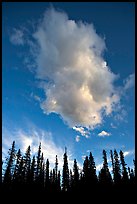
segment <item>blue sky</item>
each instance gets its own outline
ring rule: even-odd
[[[109,153],[110,149],[122,149],[125,154],[125,160],[129,166],[133,166],[135,138],[134,103],[134,80],[135,66],[134,62],[135,56],[134,50],[135,38],[135,20],[134,3],[93,3],[89,2],[85,3],[65,3],[59,2],[47,3],[14,2],[2,4],[2,98],[3,158],[7,154],[7,150],[11,145],[12,141],[16,140],[16,147],[21,149],[23,153],[29,144],[32,146],[32,154],[36,153],[39,142],[42,141],[42,148],[46,159],[48,157],[52,166],[55,161],[55,155],[58,155],[61,167],[64,149],[67,145],[70,166],[72,166],[73,159],[76,158],[80,167],[82,165],[84,156],[89,154],[89,150],[93,153],[97,167],[99,170],[102,162],[102,150],[106,148],[109,158]]]

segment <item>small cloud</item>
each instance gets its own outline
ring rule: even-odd
[[[98,136],[104,137],[105,136],[110,136],[111,134],[103,130],[103,131],[98,134]]]
[[[127,90],[133,87],[134,87],[135,81],[135,74],[133,73],[134,74],[130,74],[124,81],[124,89]]]
[[[75,139],[77,143],[78,142],[80,141],[80,136],[77,135]]]
[[[74,130],[78,132],[83,136],[87,138],[89,138],[89,133],[90,135],[89,131],[85,130],[84,127],[78,127],[74,126],[73,129]]]
[[[128,150],[130,151],[125,151],[124,153],[124,157],[129,156],[135,154],[135,150]]]
[[[10,42],[15,45],[24,45],[25,41],[24,40],[24,35],[23,31],[18,29],[14,28],[12,33],[10,37]]]

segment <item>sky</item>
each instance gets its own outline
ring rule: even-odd
[[[109,164],[110,164],[110,150],[124,151],[125,159],[128,166],[133,167],[133,161],[135,153],[135,103],[134,85],[135,81],[135,14],[134,3],[109,2],[77,2],[54,2],[50,3],[38,2],[3,2],[2,5],[2,154],[4,159],[14,139],[15,141],[16,149],[20,148],[23,154],[30,144],[32,155],[37,153],[39,143],[42,142],[42,149],[45,159],[49,159],[51,167],[54,167],[56,153],[58,155],[59,163],[59,167],[62,168],[64,151],[66,146],[68,155],[70,169],[72,168],[74,158],[76,158],[80,169],[81,168],[85,157],[91,151],[94,157],[98,172],[102,165],[102,151],[104,148],[107,152]]]

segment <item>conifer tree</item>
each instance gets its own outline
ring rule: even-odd
[[[89,174],[90,184],[95,186],[97,183],[96,167],[95,165],[94,158],[91,152],[90,151],[89,160]]]
[[[40,142],[37,155],[37,160],[36,173],[36,178],[38,179],[39,178],[40,170],[41,156],[41,142]]]
[[[67,154],[67,150],[65,147],[64,160],[63,168],[62,183],[62,190],[65,192],[69,190],[69,174],[68,163]]]
[[[73,188],[74,190],[78,190],[79,182],[79,169],[78,168],[76,159],[74,159],[73,172],[73,180],[72,185],[73,183]]]
[[[16,162],[14,171],[13,178],[14,183],[16,183],[18,176],[19,167],[21,160],[22,157],[20,149],[19,149],[16,155]]]
[[[15,141],[13,141],[11,149],[9,149],[8,154],[9,155],[6,159],[7,163],[5,172],[4,176],[4,180],[3,182],[4,184],[8,184],[10,186],[12,181],[12,177],[14,169],[14,163],[16,155],[15,145]]]
[[[118,153],[117,152],[115,148],[114,153],[114,182],[117,186],[118,185],[121,183],[121,171],[120,166]]]
[[[35,181],[35,175],[36,165],[35,161],[36,163],[35,158],[35,157],[34,155],[31,163],[30,174],[30,176],[29,181],[32,186]]]
[[[124,154],[122,150],[120,150],[120,158],[122,169],[122,182],[125,183],[123,184],[128,183],[128,174],[126,166],[127,164],[125,162],[124,158]]]
[[[49,160],[47,158],[46,165],[46,173],[45,184],[45,188],[47,192],[49,189],[50,182],[49,173]]]
[[[111,184],[112,184],[112,179],[111,175],[109,171],[107,159],[107,154],[105,150],[103,150],[103,166],[100,172],[99,173],[99,181],[101,185],[104,184],[102,185],[107,186]]]
[[[30,176],[30,172],[31,158],[31,150],[29,145],[28,147],[25,154],[24,159],[24,180],[27,184]]]

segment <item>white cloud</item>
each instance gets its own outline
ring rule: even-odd
[[[130,75],[124,80],[124,89],[126,90],[131,88],[134,87],[135,81],[135,74],[134,73]]]
[[[110,136],[111,134],[103,130],[104,131],[102,131],[97,135],[102,137],[106,136]]]
[[[80,141],[80,136],[77,135],[75,139],[77,143],[78,142]]]
[[[12,44],[17,45],[24,45],[25,41],[24,40],[24,35],[23,31],[18,29],[14,28],[12,33],[10,37],[10,40]]]
[[[124,153],[124,157],[133,155],[134,153],[135,155],[135,150],[131,150],[123,152]]]
[[[83,136],[87,138],[89,138],[89,133],[90,135],[89,131],[86,130],[82,127],[73,127],[74,130],[78,132]]]
[[[107,64],[102,55],[106,47],[104,41],[96,32],[93,25],[68,19],[67,14],[57,11],[52,8],[45,12],[44,16],[41,20],[33,36],[36,43],[31,43],[31,54],[34,53],[34,60],[37,67],[35,71],[37,78],[44,82],[42,87],[45,92],[45,100],[41,103],[41,107],[46,114],[55,113],[59,114],[62,118],[70,127],[79,126],[89,128],[93,128],[102,122],[103,114],[109,115],[114,109],[115,104],[119,101],[119,96],[116,92],[115,88],[113,84],[117,77],[110,69]],[[33,53],[32,51],[34,46],[35,48]]]

